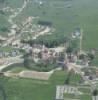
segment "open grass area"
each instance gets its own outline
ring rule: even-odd
[[[34,80],[30,79],[24,79],[12,78],[8,78],[0,77],[0,83],[2,84],[0,84],[4,89],[6,94],[7,100],[34,100],[32,99],[37,100],[54,100],[55,96],[56,83],[57,84],[63,84],[64,82],[64,72],[62,71],[63,72],[58,72],[54,73],[54,74],[49,81]]]
[[[48,81],[44,81],[38,80],[29,79],[13,78],[7,78],[0,76],[0,87],[3,87],[4,91],[6,95],[5,95],[7,98],[7,100],[34,100],[32,99],[37,100],[54,100],[55,98],[56,89],[56,85],[64,85],[64,83],[67,77],[67,72],[65,71],[56,71],[51,77]],[[75,79],[71,79],[72,82]],[[3,91],[1,90],[0,90],[1,92],[0,93]]]

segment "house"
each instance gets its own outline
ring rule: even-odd
[[[5,62],[3,59],[0,59],[0,65],[3,65]]]
[[[3,52],[0,52],[0,58],[4,57],[3,56]]]
[[[96,69],[96,75],[98,78],[98,69]]]

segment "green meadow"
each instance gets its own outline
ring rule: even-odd
[[[0,87],[3,87],[4,91],[6,95],[5,95],[7,99],[8,100],[47,100],[45,99],[50,100],[54,100],[55,96],[56,83],[57,84],[64,84],[65,76],[64,78],[65,73],[63,72],[56,72],[51,78],[49,81],[43,81],[39,80],[27,79],[11,78],[7,78],[1,77],[0,80]],[[2,91],[3,90],[0,90],[0,94]],[[1,98],[0,100],[2,100]]]
[[[55,98],[56,89],[56,85],[64,85],[66,79],[68,75],[68,73],[64,71],[56,71],[50,78],[48,81],[36,80],[30,79],[14,78],[16,77],[12,78],[7,78],[0,76],[0,96],[0,100],[2,100],[4,99],[1,99],[1,97],[4,98],[1,96],[5,96],[6,100],[54,100]],[[74,76],[72,74],[72,77],[70,79],[71,84],[78,84],[76,83],[80,81],[78,80],[80,80],[78,75]],[[73,80],[75,79],[76,81]]]
[[[70,36],[70,35],[75,29],[75,28],[79,27],[83,29],[84,31],[83,45],[84,49],[97,48],[98,36],[97,37],[98,27],[98,9],[98,0],[42,0],[43,4],[41,6],[38,1],[39,0],[31,0],[30,2],[20,15],[15,18],[14,21],[18,24],[20,25],[21,23],[21,21],[25,21],[26,18],[30,16],[39,16],[39,18],[34,20],[33,23],[36,24],[38,23],[36,22],[40,20],[44,21],[48,21],[52,23],[54,28],[55,28],[55,32],[54,33],[63,35],[62,36],[62,37],[65,36]],[[23,0],[18,0],[20,1],[15,0],[9,1],[11,0],[7,0],[7,5],[12,7],[14,9],[21,7]],[[0,14],[0,26],[4,27],[3,26],[5,25],[6,27],[8,24],[4,18],[7,16],[3,17]],[[55,36],[54,37],[55,39]]]

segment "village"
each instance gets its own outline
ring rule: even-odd
[[[98,100],[98,67],[93,64],[97,54],[98,54],[98,50],[95,48],[91,48],[88,50],[84,49],[84,44],[85,35],[84,31],[85,29],[80,26],[76,27],[70,32],[66,36],[64,35],[61,39],[60,35],[55,35],[56,29],[51,21],[43,20],[42,21],[38,15],[34,16],[30,15],[17,20],[17,18],[21,16],[26,8],[28,8],[28,7],[33,1],[35,5],[38,5],[38,9],[42,9],[40,8],[45,6],[43,5],[47,2],[45,1],[37,0],[31,1],[33,0],[23,0],[21,7],[15,8],[8,6],[4,8],[0,9],[0,13],[10,13],[8,16],[7,21],[9,24],[9,28],[7,29],[7,34],[5,35],[0,34],[0,78],[7,78],[13,80],[11,79],[30,80],[36,81],[40,82],[38,84],[41,82],[45,84],[52,84],[54,88],[55,86],[55,91],[51,91],[55,93],[54,100]],[[67,0],[64,6],[65,8],[70,9],[73,5],[69,2],[72,2]],[[55,73],[60,73],[61,75],[60,77],[59,74],[56,77]],[[56,7],[61,9],[63,8],[60,6]],[[45,16],[46,12],[41,13]],[[56,5],[54,1],[53,3],[53,8],[55,4]],[[61,80],[65,81],[61,84],[59,83],[63,81]],[[54,80],[51,79],[55,76]],[[57,79],[58,83],[55,83]],[[5,29],[2,29],[3,32]],[[34,100],[32,99],[27,99],[30,100]],[[54,35],[54,37],[51,36]],[[15,100],[17,99],[12,99]]]
[[[31,57],[30,59],[33,63],[38,64],[41,66],[40,64],[45,64],[45,67],[47,64],[51,64],[51,66],[54,66],[53,63],[56,63],[56,66],[48,72],[40,72],[28,70],[27,71],[22,70],[21,72],[17,73],[11,72],[10,70],[6,72],[3,72],[3,75],[7,77],[16,77],[29,78],[36,79],[49,80],[49,79],[56,69],[57,70],[66,70],[70,73],[71,72],[75,74],[77,74],[81,76],[81,82],[76,84],[72,87],[70,84],[67,79],[67,83],[64,83],[66,84],[62,86],[58,85],[56,87],[56,100],[63,100],[70,99],[74,100],[74,99],[70,98],[71,96],[69,95],[76,95],[75,98],[75,100],[80,100],[82,100],[78,98],[85,94],[89,95],[95,90],[96,90],[98,82],[98,68],[96,67],[91,67],[90,64],[91,60],[92,62],[93,56],[91,56],[95,54],[95,52],[93,49],[90,56],[84,52],[82,51],[81,50],[81,54],[77,53],[73,53],[69,51],[67,51],[68,49],[66,42],[65,44],[66,45],[53,48],[48,48],[44,45],[37,44],[33,44],[31,47],[29,44],[25,43],[18,43],[17,46],[19,50],[19,46],[21,45],[22,49],[26,52],[23,54],[18,50],[12,50],[14,51],[8,52],[3,52],[5,51],[0,52],[0,70],[2,74],[3,69],[4,69],[11,66],[9,65],[12,65],[16,63],[24,63],[25,60],[26,62],[25,58],[20,58],[25,54],[29,54],[27,55]],[[80,89],[85,89],[85,88],[90,91],[88,93],[84,93],[84,92],[80,90],[81,91],[77,90],[81,87],[83,87]],[[16,48],[16,46],[12,45],[13,48]],[[86,85],[88,85],[91,87],[86,87]],[[83,46],[81,44],[81,41],[80,42],[80,46]],[[93,99],[91,100],[94,100],[94,97],[92,96]],[[14,42],[13,40],[12,43]],[[83,47],[79,47],[81,48]],[[81,37],[80,39],[81,40]],[[42,63],[39,63],[40,62]],[[93,87],[94,86],[96,87]]]

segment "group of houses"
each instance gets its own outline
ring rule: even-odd
[[[48,48],[43,45],[33,45],[31,52],[32,52],[32,57],[35,62],[38,62],[40,58],[41,59],[44,60],[44,61],[58,58],[60,56],[61,52],[65,51],[64,50],[64,48],[63,47],[56,49],[58,48],[54,49],[56,48]]]
[[[13,50],[9,52],[1,51],[0,52],[0,58],[11,57],[15,57],[19,55],[20,55],[20,54],[19,50]]]
[[[63,65],[66,66],[66,63],[71,63],[69,62],[74,63],[85,66],[86,67],[87,66],[88,68],[89,64],[89,60],[88,57],[85,56],[84,58],[80,59],[82,57],[79,58],[80,55],[76,53],[72,53],[71,55],[67,53],[66,52],[66,48],[64,47],[48,48],[44,45],[42,45],[34,44],[33,46],[25,45],[24,44],[23,49],[27,50],[25,51],[29,53],[29,51],[32,56],[33,61],[36,63],[40,60],[47,61],[49,61],[53,59],[59,61],[57,62],[61,64],[59,65]]]

